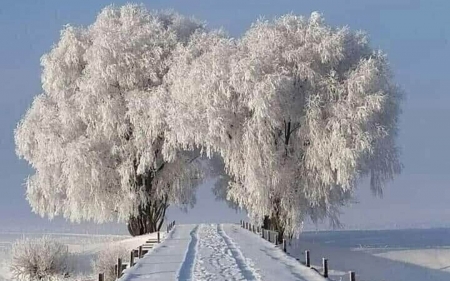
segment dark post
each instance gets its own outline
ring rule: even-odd
[[[328,260],[325,258],[323,258],[323,276],[326,278],[328,278]]]
[[[98,277],[98,281],[104,281],[104,274],[102,273],[100,273]]]
[[[305,253],[305,265],[308,267],[310,267],[310,254],[309,250],[306,250]]]
[[[350,276],[350,281],[356,281],[356,279],[355,272],[351,271],[350,270],[349,276],[350,274],[349,278]]]
[[[261,228],[261,232],[260,233],[262,238],[264,239],[264,230],[265,229]]]
[[[139,259],[143,258],[142,257],[142,246],[139,246],[138,255]]]
[[[132,250],[130,256],[130,267],[133,267],[134,265],[134,250]]]
[[[282,246],[284,252],[287,252],[287,248],[286,241],[287,240],[283,239]]]
[[[160,243],[160,233],[158,230],[157,235],[157,242]]]
[[[115,264],[114,269],[114,275],[117,276],[118,268],[117,269],[117,264]]]
[[[275,233],[274,237],[275,235],[274,244],[277,245],[278,245],[278,235],[280,234],[276,233]]]
[[[117,278],[120,278],[122,273],[122,262],[121,258],[118,258],[117,261]]]

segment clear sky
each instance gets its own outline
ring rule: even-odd
[[[268,19],[290,12],[307,16],[313,11],[320,11],[330,24],[365,30],[370,36],[373,47],[382,49],[388,54],[396,79],[407,94],[403,109],[399,142],[403,150],[402,158],[405,168],[402,175],[387,187],[383,199],[373,198],[366,185],[362,184],[358,193],[359,204],[344,209],[343,222],[348,227],[362,228],[432,226],[450,226],[450,150],[448,146],[450,135],[450,78],[450,0],[313,0],[307,1],[291,0],[229,0],[223,1],[201,0],[142,1],[150,9],[173,9],[185,15],[193,15],[207,22],[210,28],[224,27],[232,36],[239,37],[260,15]],[[25,162],[17,159],[14,150],[13,130],[31,103],[34,96],[41,92],[40,79],[40,58],[58,39],[62,26],[69,23],[73,25],[90,25],[101,8],[112,3],[119,5],[127,1],[27,0],[0,0],[0,229],[16,225],[55,227],[72,228],[60,220],[50,224],[32,214],[24,196],[23,180],[31,171]],[[224,204],[216,204],[205,185],[198,199],[198,205],[190,214],[183,214],[174,209],[169,213],[172,217],[185,222],[238,220],[240,216],[227,209]]]

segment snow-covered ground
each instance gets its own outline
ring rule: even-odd
[[[286,255],[277,247],[254,234],[234,224],[202,224],[198,225],[177,225],[165,241],[156,247],[133,267],[126,272],[120,281],[161,280],[190,280],[194,281],[219,280],[279,280],[288,281],[292,280],[307,281],[321,281],[326,280],[316,272],[305,267],[293,258]]]
[[[198,225],[177,225],[164,242],[158,245],[135,266],[124,275],[123,280],[277,280],[297,280],[318,281],[324,279],[314,271],[306,268],[298,261],[286,255],[278,248],[250,232],[232,224],[202,224]],[[329,259],[330,279],[338,281],[348,281],[348,270],[357,271],[357,280],[372,281],[392,280],[405,281],[450,281],[450,229],[417,230],[350,231],[326,232],[306,232],[289,247],[290,254],[303,261],[303,252],[307,249],[311,251],[312,265],[320,271],[322,256]],[[136,248],[150,238],[154,238],[155,234],[134,238],[124,235],[54,234],[47,234],[57,240],[68,245],[70,252],[74,254],[78,273],[91,274],[91,261],[100,250],[118,244],[128,249]],[[0,280],[10,280],[8,273],[11,246],[14,241],[23,237],[41,237],[43,234],[0,233]],[[95,280],[87,278],[81,280]]]
[[[46,236],[49,236],[62,243],[68,245],[69,251],[72,255],[72,266],[75,274],[81,276],[85,276],[84,280],[92,280],[88,277],[93,274],[92,269],[92,261],[101,250],[112,246],[119,245],[127,249],[133,249],[145,243],[145,241],[151,238],[156,238],[156,234],[151,234],[132,238],[126,235],[103,235],[56,233],[45,233]],[[11,280],[11,277],[9,273],[9,268],[11,248],[14,241],[25,237],[32,238],[42,237],[43,233],[0,233],[0,281]],[[161,237],[164,238],[164,233]]]

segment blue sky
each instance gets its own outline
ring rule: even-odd
[[[450,1],[446,0],[316,0],[312,1],[284,0],[271,1],[265,0],[216,1],[208,0],[168,0],[162,1],[142,1],[150,9],[170,9],[205,20],[210,28],[224,27],[233,36],[238,37],[259,17],[263,16],[268,19],[290,12],[307,16],[313,11],[320,11],[330,24],[365,30],[370,36],[372,45],[385,51],[388,55],[397,81],[407,94],[401,119],[399,142],[403,152],[402,159],[405,166],[404,173],[387,187],[383,199],[373,198],[364,183],[358,192],[358,204],[345,209],[342,218],[345,225],[358,228],[377,227],[450,226],[450,152],[449,145],[450,98],[448,91],[450,84],[448,77],[450,72]],[[40,58],[58,39],[62,26],[68,23],[75,25],[89,25],[103,6],[113,3],[120,5],[126,1],[21,0],[23,1],[0,0],[0,225],[11,225],[18,221],[33,225],[44,225],[48,227],[72,227],[60,221],[48,223],[32,214],[25,199],[23,183],[25,178],[31,171],[25,162],[17,159],[14,152],[13,130],[29,106],[34,96],[40,93]],[[168,214],[184,222],[195,222],[205,220],[234,220],[240,218],[233,211],[227,210],[224,204],[216,204],[205,186],[199,195],[198,206],[188,215],[173,210]],[[215,216],[201,217],[212,208],[214,206]]]

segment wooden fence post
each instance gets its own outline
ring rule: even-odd
[[[350,270],[349,275],[350,281],[356,281],[356,279],[355,272],[351,271]]]
[[[286,241],[287,240],[283,239],[282,246],[284,252],[287,252],[287,248]]]
[[[160,243],[160,233],[158,230],[157,235],[157,242]]]
[[[306,250],[305,253],[305,265],[308,267],[310,267],[310,254],[309,250]]]
[[[134,250],[132,250],[130,256],[130,268],[134,266]]]
[[[122,273],[122,262],[121,258],[118,258],[117,261],[117,278],[120,278]]]
[[[326,278],[328,278],[328,260],[325,258],[322,259],[323,263],[323,276]]]
[[[275,240],[274,238],[274,244],[277,245],[278,245],[278,234],[279,236],[278,231],[277,234],[276,232],[274,236]]]
[[[98,277],[98,281],[104,281],[104,273],[100,273]]]
[[[138,255],[139,259],[143,258],[142,257],[142,246],[139,246]]]

